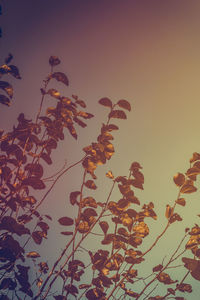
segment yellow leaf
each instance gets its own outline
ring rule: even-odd
[[[112,171],[108,171],[106,174],[107,177],[111,179],[114,179],[114,177],[112,173]]]

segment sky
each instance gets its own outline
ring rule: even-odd
[[[153,201],[158,215],[158,222],[151,222],[153,234],[159,233],[166,220],[164,216],[166,204],[172,204],[177,196],[177,188],[173,182],[173,176],[178,172],[186,172],[192,153],[200,151],[200,113],[200,90],[199,86],[200,70],[200,1],[170,0],[166,1],[152,0],[145,1],[127,0],[60,0],[26,1],[2,0],[2,14],[1,18],[2,36],[0,40],[0,56],[1,64],[10,51],[14,56],[13,62],[19,67],[22,80],[11,79],[14,89],[14,98],[11,107],[0,106],[0,128],[10,131],[19,113],[23,111],[28,118],[32,118],[37,111],[40,100],[40,89],[43,80],[49,71],[48,60],[51,55],[57,55],[62,61],[59,70],[67,74],[70,84],[69,88],[62,91],[68,95],[76,94],[86,101],[89,112],[94,114],[95,118],[89,121],[87,129],[79,131],[80,139],[63,144],[55,155],[56,169],[61,168],[65,159],[73,163],[82,157],[81,149],[95,139],[101,125],[106,119],[106,109],[98,104],[98,100],[103,97],[109,97],[114,103],[123,98],[131,102],[132,108],[126,121],[116,121],[121,130],[116,134],[114,142],[116,153],[106,166],[98,169],[97,173],[99,186],[98,197],[102,197],[102,192],[109,190],[109,184],[104,174],[111,169],[115,175],[126,175],[131,162],[138,161],[143,167],[143,173],[145,178],[144,191],[137,193],[142,203]],[[41,209],[48,210],[57,218],[63,214],[63,204],[67,210],[72,209],[67,202],[67,195],[79,186],[76,168],[69,175],[61,179],[47,201]],[[199,221],[196,215],[200,213],[199,192],[188,197],[186,208],[180,207],[178,211],[185,220],[179,224],[174,224],[167,241],[160,242],[163,249],[175,244],[178,236],[182,237],[185,227],[190,226]],[[198,293],[198,282],[192,281],[194,288],[194,295],[190,295],[190,300],[196,300]],[[161,248],[152,256],[155,260]],[[59,244],[63,247],[63,239],[59,238]],[[43,250],[46,256],[51,255]],[[61,230],[55,226],[55,230]]]

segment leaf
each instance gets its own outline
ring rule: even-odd
[[[170,224],[176,221],[182,221],[182,219],[180,215],[176,213],[172,215],[169,220]]]
[[[47,234],[47,232],[49,228],[48,224],[42,221],[41,221],[37,223],[37,227],[38,225],[42,230],[43,231]]]
[[[74,102],[76,103],[82,107],[82,108],[86,108],[86,105],[84,101],[80,99],[76,98],[73,97],[74,95],[71,96],[77,101]]]
[[[170,294],[175,295],[175,290],[171,288],[168,288],[167,290]]]
[[[77,140],[78,137],[75,129],[73,125],[72,124],[68,124],[67,127],[71,135]]]
[[[21,76],[20,76],[18,68],[14,65],[9,65],[10,71],[9,69],[9,73],[17,79],[21,79]]]
[[[123,112],[125,111],[118,110],[114,110],[109,113],[109,118],[116,118],[123,119],[127,119],[127,117],[125,113]]]
[[[81,284],[80,286],[79,284],[79,289],[87,289],[92,286],[89,284]]]
[[[173,179],[176,185],[180,187],[184,184],[185,180],[185,178],[184,174],[180,173],[176,173],[178,174],[174,175]]]
[[[194,151],[193,156],[190,160],[190,163],[194,162],[198,160],[200,160],[200,153],[195,152]]]
[[[107,236],[106,234],[104,240],[101,241],[101,244],[106,245],[107,245],[113,242],[114,238],[114,234],[108,234]]]
[[[190,284],[182,283],[181,284],[177,284],[177,288],[176,286],[177,290],[178,290],[182,292],[185,292],[192,293],[192,286]]]
[[[8,82],[4,81],[0,81],[0,88],[4,90],[8,95],[11,99],[13,96],[13,88],[12,87]]]
[[[99,101],[99,105],[100,104],[104,106],[112,108],[112,102],[109,98],[105,97],[103,99],[102,97]]]
[[[22,181],[23,185],[27,185],[32,187],[33,189],[40,190],[45,188],[46,187],[43,181],[36,177],[31,177],[27,178]]]
[[[180,198],[176,200],[176,203],[182,206],[185,206],[186,204],[186,202],[184,198]]]
[[[127,295],[134,298],[138,298],[139,294],[130,290],[126,290],[125,293]]]
[[[32,176],[34,176],[40,178],[43,176],[43,169],[42,165],[38,164],[31,163],[30,165],[30,163],[26,165],[24,169],[27,171],[28,170]]]
[[[50,56],[49,61],[49,63],[52,67],[57,65],[61,63],[60,59],[56,56]]]
[[[114,174],[113,176],[112,171],[108,171],[106,174],[106,177],[111,178],[109,179],[114,179]]]
[[[87,124],[83,122],[83,121],[76,117],[73,118],[74,122],[75,122],[80,126],[83,128],[84,128],[88,125]]]
[[[85,207],[89,206],[95,208],[97,208],[97,204],[95,199],[92,197],[87,197],[83,199],[82,198],[80,203],[81,207]]]
[[[133,186],[142,190],[143,190],[143,184],[140,180],[136,179],[134,179],[131,183]]]
[[[78,294],[78,289],[76,288],[77,287],[71,284],[69,284],[65,286],[65,290],[69,291],[67,292],[69,293],[75,296],[76,296],[77,292]]]
[[[83,213],[84,216],[89,217],[93,216],[97,216],[97,215],[96,211],[92,208],[86,208]]]
[[[90,228],[88,222],[84,221],[80,222],[78,226],[78,230],[80,233],[84,233],[88,232]]]
[[[10,100],[9,98],[4,95],[0,94],[0,103],[5,105],[10,106],[11,105]]]
[[[171,284],[175,282],[176,281],[173,281],[167,273],[162,272],[158,275],[157,279],[161,282],[165,284]]]
[[[32,233],[32,237],[35,243],[39,245],[40,243],[41,245],[42,239],[42,234],[41,236],[40,231],[35,231]]]
[[[93,180],[88,180],[85,182],[85,186],[90,189],[96,190],[97,188],[97,187],[94,182]]]
[[[194,165],[193,167],[188,169],[186,173],[187,176],[191,176],[200,174],[200,168],[197,167],[197,164],[196,166]],[[197,162],[198,164],[200,163],[198,162]]]
[[[131,107],[130,103],[126,100],[119,100],[117,103],[118,106],[125,109],[129,111],[131,111]]]
[[[56,89],[52,88],[48,90],[47,94],[48,94],[57,99],[61,99],[61,95],[60,94]]]
[[[169,205],[166,205],[166,208],[165,215],[168,220],[172,215],[173,213],[173,208]]]
[[[147,224],[143,222],[139,222],[138,224],[134,226],[132,230],[136,233],[136,236],[142,237],[146,237],[149,233],[149,229]]]
[[[52,74],[51,77],[56,79],[56,80],[61,82],[68,86],[69,84],[68,78],[67,77],[64,73],[60,72],[56,72]]]
[[[74,191],[76,192],[71,192],[70,195],[70,202],[73,206],[74,205],[77,203],[77,197],[82,193],[79,191]]]
[[[13,55],[10,53],[9,53],[5,60],[5,64],[9,64],[13,58]]]
[[[85,119],[89,119],[95,116],[93,114],[82,111],[79,111],[77,114],[77,116],[79,116]]]
[[[73,232],[67,231],[63,232],[61,232],[61,234],[66,235],[73,235]]]
[[[153,268],[153,272],[158,272],[162,270],[163,266],[163,265],[160,264],[158,265]]]
[[[184,265],[187,269],[191,271],[191,273],[192,277],[199,281],[200,281],[200,261],[198,260],[188,258],[184,257],[183,256],[182,261],[183,261],[185,265]]]
[[[61,225],[68,226],[70,226],[74,224],[74,222],[72,218],[66,217],[61,217],[58,221]]]
[[[185,193],[189,194],[197,191],[197,188],[194,186],[189,184],[185,184],[181,187],[180,192],[181,193]]]
[[[107,231],[108,231],[109,227],[108,223],[106,221],[102,221],[100,222],[99,223],[99,224],[101,228],[105,235],[106,235]]]
[[[47,154],[43,152],[41,155],[41,157],[46,163],[50,165],[51,163],[52,165],[52,161],[50,155]]]
[[[0,66],[0,74],[1,74],[3,75],[4,74],[8,74],[11,69],[10,68],[8,65],[4,64],[5,65]],[[2,76],[0,75],[0,77]]]
[[[32,258],[36,258],[40,257],[40,254],[37,252],[33,251],[26,254],[28,255],[25,256]]]
[[[19,224],[15,219],[10,216],[4,216],[1,221],[0,225],[0,229],[2,230],[6,230],[10,232],[10,233],[14,233],[18,235],[19,236],[26,234],[30,234],[30,230],[23,225],[24,224]]]
[[[137,162],[133,162],[131,165],[130,170],[133,171],[138,169],[142,169],[141,165]]]

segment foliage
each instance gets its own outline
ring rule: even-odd
[[[181,222],[182,218],[177,211],[178,206],[185,206],[186,202],[184,195],[196,192],[195,180],[200,173],[200,154],[195,152],[190,160],[190,166],[185,174],[177,173],[174,177],[174,182],[178,189],[178,197],[172,205],[168,204],[165,211],[166,225],[162,232],[157,236],[151,246],[145,249],[144,240],[150,233],[148,219],[157,220],[153,202],[142,204],[136,195],[138,189],[143,190],[144,178],[141,165],[137,162],[132,162],[126,175],[114,176],[111,170],[106,175],[111,184],[110,193],[99,202],[93,196],[97,188],[95,170],[101,165],[105,165],[111,158],[115,151],[112,141],[114,139],[113,132],[119,129],[115,123],[115,119],[127,119],[126,113],[131,111],[131,105],[127,100],[121,99],[115,104],[108,98],[101,98],[98,103],[108,110],[107,121],[103,123],[96,140],[89,145],[83,148],[84,155],[81,159],[72,165],[66,166],[50,178],[54,181],[49,184],[49,178],[45,178],[44,172],[48,166],[53,164],[52,153],[66,136],[67,130],[73,139],[77,139],[77,125],[85,129],[88,120],[94,116],[90,113],[85,111],[86,106],[85,102],[75,95],[68,97],[62,96],[58,90],[48,87],[56,80],[68,87],[69,83],[67,76],[63,73],[55,70],[60,63],[60,59],[54,55],[49,58],[50,72],[44,81],[44,85],[41,89],[41,102],[35,120],[28,120],[22,112],[19,116],[16,124],[11,132],[5,133],[1,130],[0,139],[1,154],[0,159],[0,178],[1,182],[0,191],[0,264],[1,280],[0,285],[1,299],[42,299],[53,298],[57,300],[72,299],[142,299],[154,300],[159,299],[169,299],[184,300],[183,294],[192,292],[192,286],[184,281],[189,274],[196,280],[200,281],[200,228],[196,223],[191,229],[186,228],[182,239],[167,262],[163,261],[153,267],[151,274],[145,278],[143,274],[147,254],[152,251],[169,228],[177,222]],[[70,192],[69,204],[76,208],[77,214],[75,218],[68,215],[60,216],[58,223],[64,230],[60,233],[66,236],[67,243],[59,256],[54,258],[54,263],[51,267],[38,252],[31,250],[29,246],[31,241],[37,246],[43,243],[48,236],[52,218],[48,213],[42,216],[40,212],[40,205],[45,201],[59,179],[78,164],[83,171],[83,177],[79,190]],[[21,80],[18,68],[10,63],[13,57],[11,53],[0,68],[1,77],[9,75]],[[1,94],[0,101],[2,105],[10,105],[13,97],[13,88],[8,81],[0,81]],[[89,237],[101,241],[101,247],[94,252],[82,246]],[[174,279],[175,261],[182,259],[180,267],[184,267],[186,271],[182,279]],[[44,114],[44,99],[50,96],[55,100],[55,106],[47,108]],[[78,254],[79,249],[85,251],[87,255],[87,261],[82,260]],[[162,285],[163,295],[156,295],[157,285]],[[55,291],[55,285],[57,281],[61,282],[61,291]],[[183,256],[184,252],[191,252],[193,258]],[[112,197],[114,190],[118,190],[118,199]],[[38,192],[45,191],[41,199],[38,199]],[[139,286],[137,282],[145,284]]]

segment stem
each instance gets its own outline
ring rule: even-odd
[[[42,299],[45,299],[54,283],[58,277],[59,275],[67,264],[70,259],[73,255],[74,252],[78,249],[81,244],[85,239],[91,232],[95,225],[98,223],[106,209],[107,209],[107,205],[111,196],[113,190],[115,185],[115,181],[113,181],[113,185],[112,185],[111,189],[107,198],[106,204],[99,216],[96,220],[91,226],[88,232],[84,235],[82,237],[74,249],[74,250],[67,258],[63,264],[60,268],[60,269],[50,283],[49,286]],[[35,300],[40,296],[51,276],[48,276],[40,292],[33,300]],[[74,234],[74,239],[78,229],[79,228],[76,228],[76,230]],[[65,253],[65,249],[63,252]],[[73,240],[72,238],[71,242]],[[56,265],[57,267],[57,264]]]

